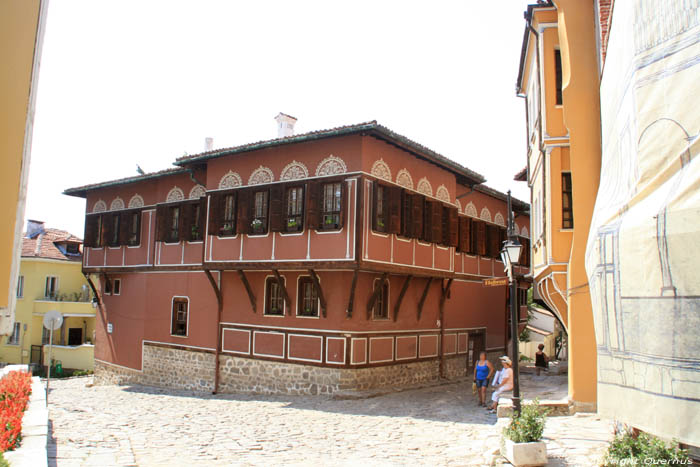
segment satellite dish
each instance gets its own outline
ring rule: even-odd
[[[43,326],[48,330],[58,330],[62,325],[63,321],[63,317],[60,312],[55,310],[51,310],[44,315],[43,322]]]

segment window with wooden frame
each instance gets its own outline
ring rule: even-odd
[[[457,208],[450,206],[442,205],[442,238],[440,243],[446,246],[458,247],[459,242],[459,235],[458,212]]]
[[[65,246],[67,254],[71,254],[76,255],[80,253],[79,243],[66,243]]]
[[[84,245],[87,247],[98,248],[103,245],[103,224],[102,215],[97,214],[86,215],[84,234]]]
[[[495,225],[486,225],[487,246],[487,250],[486,255],[492,258],[500,258],[500,254],[501,244],[500,242],[501,236],[499,227]]]
[[[471,240],[472,234],[472,218],[465,216],[458,216],[459,236],[457,250],[463,253],[470,253],[472,252],[471,248],[472,244]]]
[[[265,284],[265,305],[264,314],[272,316],[283,316],[285,312],[285,303],[282,289],[275,277],[267,277]]]
[[[46,298],[55,300],[58,296],[58,277],[54,276],[47,276],[45,283],[45,293],[44,297]]]
[[[267,233],[269,209],[269,194],[268,190],[262,190],[253,192],[252,216],[249,233],[254,234],[263,234]]]
[[[120,227],[120,219],[121,217],[119,213],[108,214],[108,237],[107,244],[110,246],[115,247],[120,245],[119,239]]]
[[[373,319],[378,320],[389,319],[389,287],[388,280],[385,280],[381,286],[381,289],[374,304],[372,313]],[[381,279],[375,279],[374,284],[373,290],[376,290],[377,285],[377,281],[381,281]]]
[[[555,105],[563,105],[562,84],[562,70],[561,53],[559,49],[554,49],[555,69],[555,84],[556,88],[555,101]]]
[[[191,242],[198,242],[203,240],[205,228],[205,206],[206,198],[203,197],[196,201],[186,203],[182,205],[182,220],[184,231],[184,238]]]
[[[236,208],[237,192],[217,192],[210,195],[209,214],[209,235],[216,235],[220,237],[233,236],[237,233],[236,223],[237,221],[236,214]],[[206,204],[202,204],[204,209]]]
[[[424,206],[423,225],[423,235],[422,239],[428,242],[435,243],[442,243],[443,239],[443,217],[442,202],[430,200],[425,200]]]
[[[188,326],[188,299],[184,298],[174,298],[172,303],[171,334],[174,336],[187,336]]]
[[[335,182],[325,183],[321,185],[321,190],[322,194],[321,198],[320,221],[319,229],[328,230],[340,229],[342,226],[342,206],[343,202],[342,195],[342,182],[339,181]]]
[[[286,189],[286,214],[284,220],[284,230],[288,232],[299,232],[303,230],[304,220],[304,190],[303,186],[294,186]]]
[[[115,295],[120,295],[121,289],[121,279],[114,279],[110,282],[112,282],[112,294]]]
[[[23,298],[24,286],[24,277],[25,276],[21,275],[18,278],[17,285],[17,289],[16,294],[17,298]]]
[[[573,208],[572,201],[572,180],[570,172],[562,172],[562,228],[566,229],[570,229],[574,228]]]
[[[132,211],[126,214],[128,221],[126,224],[128,227],[128,231],[126,241],[127,245],[132,246],[136,246],[140,244],[141,224],[141,211]]]
[[[387,187],[376,182],[374,182],[373,188],[372,219],[372,229],[378,232],[388,232],[388,187]]]
[[[185,238],[184,233],[184,222],[182,222],[182,212],[183,206],[180,204],[165,204],[163,205],[158,205],[156,209],[157,230],[156,237],[157,241],[169,243],[177,243]]]
[[[488,249],[486,225],[483,221],[481,221],[474,219],[473,222],[474,228],[472,232],[474,234],[473,239],[473,247],[474,253],[480,256],[486,256]]]
[[[411,193],[404,189],[400,189],[400,224],[399,235],[409,238],[421,238],[423,227],[423,212],[424,196]]]
[[[319,315],[318,295],[312,279],[308,276],[303,276],[299,278],[298,286],[297,315],[311,317],[318,317]]]
[[[106,278],[105,281],[104,295],[111,295],[112,293],[112,281],[108,278]]]

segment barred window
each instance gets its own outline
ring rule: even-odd
[[[297,232],[303,230],[303,207],[304,191],[303,187],[292,187],[287,190],[286,224],[284,229],[288,232]]]
[[[188,320],[188,300],[184,298],[173,298],[172,317],[171,334],[175,336],[187,336]]]
[[[320,228],[323,229],[336,229],[340,227],[341,221],[342,193],[340,182],[336,182],[332,183],[327,183],[322,185],[322,193],[323,197],[322,202],[322,209],[321,218],[322,222]]]
[[[305,276],[299,279],[298,302],[297,315],[304,316],[318,317],[318,296],[311,277]]]
[[[266,294],[265,309],[264,311],[265,315],[282,316],[284,315],[284,307],[285,305],[282,290],[275,277],[268,277],[266,281]]]

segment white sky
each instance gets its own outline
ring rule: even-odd
[[[527,0],[509,0],[488,5],[474,1],[288,1],[50,1],[39,80],[26,218],[46,220],[47,226],[66,229],[82,238],[85,200],[61,195],[66,188],[135,175],[137,162],[146,172],[168,168],[177,156],[202,152],[205,136],[213,136],[215,149],[276,137],[275,115],[280,111],[297,117],[296,133],[373,120],[485,175],[487,184],[529,202],[527,184],[511,180],[525,164],[525,119],[523,99],[514,96]]]

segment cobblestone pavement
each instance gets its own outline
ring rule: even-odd
[[[490,464],[500,443],[501,426],[506,422],[478,407],[469,381],[410,390],[365,399],[337,400],[315,396],[290,396],[208,395],[138,386],[87,386],[92,380],[88,377],[51,381],[49,465],[67,466],[158,465],[384,465],[477,465]],[[545,434],[553,465],[593,465],[610,436],[609,423],[591,415],[549,418]]]

